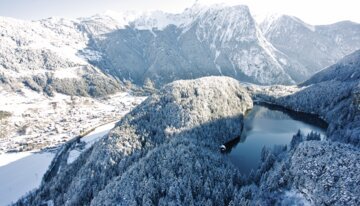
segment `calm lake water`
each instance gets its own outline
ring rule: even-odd
[[[300,129],[303,134],[307,134],[313,131],[315,131],[321,134],[322,140],[325,136],[326,128],[327,126],[325,122],[311,115],[285,110],[275,106],[265,105],[254,105],[253,109],[245,117],[244,128],[240,142],[233,147],[227,154],[232,162],[236,165],[243,174],[249,174],[252,169],[256,170],[258,165],[259,165],[261,153],[263,147],[271,147],[275,145],[289,145],[293,135]]]

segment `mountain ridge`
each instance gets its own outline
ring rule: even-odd
[[[289,58],[294,60],[304,67],[304,70],[307,74],[305,80],[318,71],[334,64],[343,57],[359,49],[360,45],[360,24],[348,21],[343,21],[327,25],[311,25],[306,23],[295,17],[286,15],[277,15],[269,18],[262,22],[260,27],[269,41],[280,51],[289,56]]]
[[[283,23],[278,23],[270,28],[282,28],[288,25],[299,25],[293,28],[304,28],[305,34],[300,30],[283,30],[265,29],[265,23],[261,24],[254,19],[248,7],[243,5],[234,6],[218,5],[206,6],[196,4],[180,13],[175,14],[158,11],[145,13],[127,12],[120,13],[108,12],[88,17],[75,19],[51,18],[35,21],[26,21],[1,17],[0,26],[3,32],[0,32],[2,67],[0,65],[0,75],[13,79],[10,87],[19,88],[24,80],[15,76],[24,76],[33,80],[36,75],[37,71],[56,73],[57,68],[62,70],[79,66],[93,69],[79,69],[84,72],[90,71],[97,71],[90,74],[112,84],[122,85],[121,81],[130,81],[140,86],[148,79],[152,80],[158,87],[169,82],[180,79],[191,79],[210,75],[229,76],[239,80],[263,85],[280,84],[292,84],[303,81],[311,75],[356,49],[360,49],[360,43],[356,43],[359,38],[357,31],[351,32],[352,27],[358,28],[359,24],[348,22],[341,22],[325,26],[312,26],[295,17],[285,16],[280,17],[287,20]],[[24,59],[35,59],[24,64],[18,64]],[[316,57],[319,61],[309,60],[309,55]],[[85,85],[95,84],[101,87],[97,82],[81,83]],[[303,45],[299,44],[304,39],[310,42]],[[294,38],[289,38],[291,31],[295,34]],[[311,48],[310,52],[306,52],[303,48]],[[85,90],[81,95],[90,95]],[[41,77],[42,81],[47,82],[47,78]],[[346,32],[338,33],[345,28]],[[275,35],[279,30],[281,35]],[[55,88],[60,86],[50,85]],[[80,75],[80,79],[86,80]],[[318,31],[315,35],[313,30]],[[336,43],[336,47],[331,46]]]

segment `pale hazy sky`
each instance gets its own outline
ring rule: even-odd
[[[195,0],[0,0],[0,16],[5,16],[23,19],[40,19],[54,16],[71,18],[88,16],[108,10],[117,11],[122,11],[131,10],[142,11],[161,10],[171,12],[180,12],[194,4]],[[199,0],[201,3],[210,4],[222,2],[226,2],[229,4],[244,4],[249,6],[252,13],[261,16],[267,13],[278,13],[296,16],[308,23],[313,24],[325,24],[332,23],[343,20],[350,20],[360,23],[360,4],[359,0],[226,0]]]

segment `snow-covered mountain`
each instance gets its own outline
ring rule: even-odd
[[[266,87],[254,86],[248,90],[257,101],[263,101],[282,106],[291,110],[315,114],[325,120],[328,124],[326,141],[315,141],[299,133],[293,137],[292,143],[297,142],[295,145],[291,144],[291,148],[284,152],[265,152],[264,159],[269,159],[263,162],[263,166],[270,165],[270,169],[257,177],[258,181],[256,185],[252,184],[242,188],[235,198],[235,202],[239,205],[255,204],[295,205],[356,205],[359,200],[359,188],[357,184],[360,178],[360,169],[359,164],[353,163],[360,161],[360,74],[360,51],[356,51],[329,67],[316,74],[295,89],[293,86],[289,88],[276,86]],[[276,204],[282,200],[286,200],[285,204]],[[251,194],[251,199],[245,198]]]
[[[255,92],[254,98],[280,105],[293,110],[320,115],[319,116],[329,123],[329,127],[327,133],[328,139],[358,145],[360,144],[360,130],[359,126],[360,120],[360,49],[342,59],[335,64],[317,73],[303,83],[297,86],[299,87],[288,94],[283,92],[287,87],[271,87],[264,90],[260,89],[261,92]]]
[[[354,50],[360,48],[359,25],[354,23],[346,22],[325,26],[311,26],[294,17],[282,16],[266,20],[260,25],[256,23],[247,6],[229,6],[221,4],[207,6],[197,4],[178,14],[165,13],[160,11],[143,13],[131,12],[118,13],[109,11],[94,16],[72,20],[53,18],[36,21],[23,21],[7,18],[0,18],[0,79],[2,84],[15,90],[23,84],[37,91],[44,91],[49,94],[53,91],[74,95],[90,95],[95,96],[111,93],[120,89],[121,80],[128,80],[139,85],[150,79],[158,86],[179,79],[189,79],[212,75],[222,75],[249,82],[260,84],[291,84],[302,81],[309,76]],[[70,83],[65,83],[64,78],[71,79]]]
[[[324,25],[318,26],[310,25],[295,17],[284,15],[272,15],[265,19],[260,26],[267,40],[277,49],[286,55],[290,59],[301,66],[302,70],[302,77],[298,80],[305,80],[318,71],[335,63],[346,55],[360,49],[360,25],[349,21],[344,21],[329,25]]]
[[[44,92],[51,96],[55,92],[59,92],[70,95],[93,96],[100,96],[112,93],[121,89],[120,84],[116,79],[104,73],[98,68],[88,63],[79,53],[85,48],[89,41],[87,34],[81,31],[80,25],[75,21],[53,18],[37,21],[23,21],[10,18],[0,17],[0,79],[1,87],[8,90],[18,91],[25,85],[38,92]],[[87,56],[97,56],[96,51],[92,52],[90,51]]]
[[[111,12],[77,20],[49,19],[31,22],[3,18],[0,23],[0,59],[0,86],[15,90],[21,84],[50,94],[54,91],[79,95],[95,95],[86,88],[105,89],[97,94],[104,94],[113,92],[107,85],[119,86],[121,80],[129,80],[141,85],[147,78],[159,85],[178,79],[185,79],[211,75],[224,75],[234,77],[204,77],[193,80],[181,80],[167,84],[123,117],[109,133],[74,158],[70,153],[77,147],[81,147],[82,142],[72,141],[61,147],[43,179],[40,187],[19,200],[15,205],[308,205],[355,205],[359,202],[360,156],[360,97],[359,50],[335,64],[319,72],[302,84],[291,86],[258,86],[249,84],[247,90],[236,79],[263,84],[288,83],[299,81],[321,69],[321,64],[327,64],[352,51],[357,45],[357,24],[342,23],[326,26],[311,26],[293,17],[281,17],[258,26],[246,6],[226,6],[220,5],[204,7],[196,5],[180,14],[170,14],[159,12],[141,14],[131,13],[118,14]],[[283,146],[263,150],[259,167],[246,178],[219,150],[218,146],[242,133],[244,114],[254,106],[251,97],[256,101],[268,102],[294,110],[317,115],[329,124],[326,140],[321,140],[314,134],[305,136],[299,132],[293,138],[289,147]],[[90,100],[81,98],[72,98],[68,101],[66,96],[62,102],[72,108],[57,108],[55,102],[44,101],[57,114],[65,114],[76,117],[62,124],[84,125],[83,114],[92,119],[101,114],[79,110],[73,105],[88,105]],[[344,32],[336,47],[326,40],[335,38],[340,32]],[[122,112],[114,104],[105,114]],[[289,25],[277,30],[281,18]],[[51,123],[46,132],[52,132],[56,125]],[[88,107],[95,110],[102,101]],[[308,65],[302,55],[312,59]],[[96,81],[85,78],[90,74]],[[119,103],[118,99],[104,98]]]
[[[101,35],[95,35],[93,49],[101,52],[105,58],[93,63],[122,79],[130,79],[138,84],[142,84],[145,79],[150,78],[159,85],[178,79],[187,79],[210,75],[223,75],[260,84],[272,84],[279,83],[286,84],[303,81],[319,70],[334,63],[344,56],[360,48],[359,33],[359,24],[346,22],[340,22],[334,25],[314,26],[305,23],[295,17],[285,16],[284,15],[266,19],[263,23],[257,25],[247,6],[228,6],[223,4],[207,6],[197,4],[178,14],[165,13],[160,11],[141,14],[134,14],[126,15],[128,22],[124,21],[125,17],[121,18],[122,14],[106,13],[102,18],[96,17],[96,22],[110,22],[106,18],[119,19],[118,30]],[[100,33],[94,32],[96,28],[91,28],[92,33]]]
[[[315,84],[328,81],[338,81],[342,82],[349,83],[360,80],[360,50],[358,50],[351,54],[346,56],[335,64],[323,70],[322,70],[314,75],[309,79],[302,84],[300,85],[307,86],[313,84]]]
[[[159,85],[179,79],[188,79],[211,75],[223,75],[262,84],[269,84],[278,83],[289,84],[294,82],[285,71],[273,47],[265,39],[246,6],[236,6],[230,7],[221,5],[207,7],[196,5],[179,14],[169,14],[160,11],[142,14],[124,27],[121,22],[117,28],[121,28],[105,34],[97,29],[98,24],[93,22],[109,21],[105,18],[99,19],[97,15],[94,19],[83,22],[91,33],[96,34],[102,33],[104,35],[94,35],[94,43],[89,48],[101,51],[104,57],[99,61],[93,61],[92,63],[123,79],[130,79],[139,84],[143,83],[144,79],[149,78]]]
[[[79,156],[74,162],[67,164],[67,146],[59,154],[54,162],[61,166],[54,166],[47,172],[40,188],[18,202],[17,205],[38,205],[45,202],[55,205],[156,205],[172,205],[176,203],[180,205],[188,205],[195,200],[200,205],[208,205],[212,202],[216,205],[227,205],[234,195],[235,190],[243,181],[241,174],[229,161],[225,161],[217,148],[222,142],[227,141],[240,134],[243,123],[244,112],[252,108],[252,100],[237,80],[226,77],[205,77],[201,79],[176,81],[165,86],[157,93],[148,98],[140,105],[123,118],[110,133]]]

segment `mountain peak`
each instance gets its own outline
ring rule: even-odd
[[[280,26],[282,27],[286,27],[291,28],[295,26],[298,27],[303,27],[313,32],[315,31],[315,26],[309,24],[294,16],[284,14],[280,14],[276,13],[277,14],[271,14],[266,17],[260,24],[261,30],[265,33],[267,33],[274,29],[275,29]]]
[[[133,21],[134,20],[140,16],[141,16],[143,12],[133,11],[118,12],[111,10],[106,10],[106,11],[102,13],[102,15],[110,17],[119,22]]]

